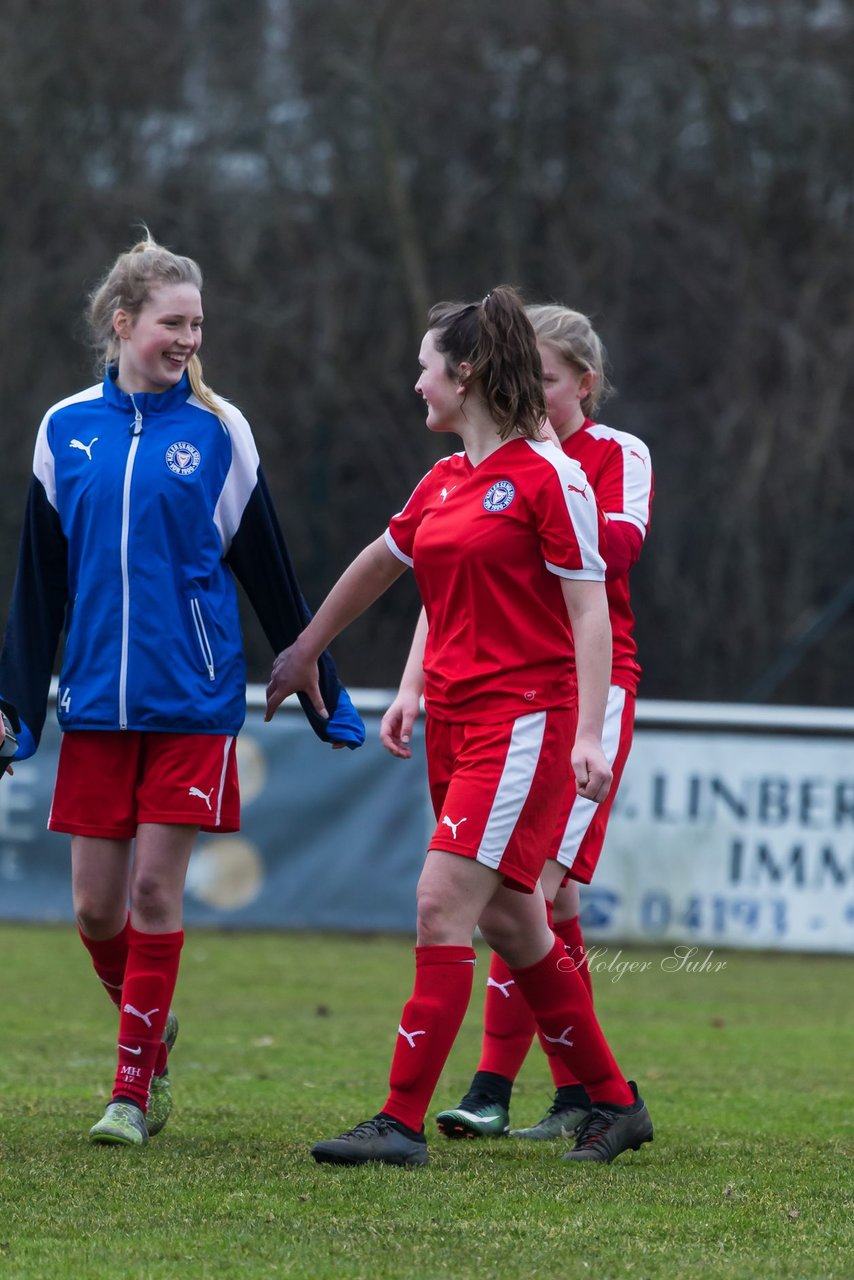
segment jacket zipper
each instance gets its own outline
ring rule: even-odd
[[[132,439],[127,459],[123,487],[121,545],[122,598],[122,628],[119,697],[119,724],[121,730],[127,730],[127,671],[128,663],[130,590],[128,565],[129,515],[131,482],[135,459],[142,430],[142,415],[131,394],[135,416],[132,428]]]
[[[215,680],[215,670],[213,656],[205,626],[200,604],[197,598],[191,597],[190,602],[191,612],[200,649],[211,681]]]

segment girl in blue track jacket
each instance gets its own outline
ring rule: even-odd
[[[141,1146],[164,1125],[172,1106],[166,1059],[178,1029],[170,1007],[183,939],[181,907],[187,866],[198,831],[234,831],[240,823],[234,740],[245,718],[245,666],[234,578],[242,584],[275,653],[292,642],[310,619],[270,498],[249,424],[240,412],[205,386],[200,368],[202,276],[195,262],[162,248],[149,237],[121,255],[91,298],[89,318],[105,371],[104,381],[51,407],[39,428],[12,603],[0,663],[0,702],[18,736],[17,761],[34,754],[43,728],[54,657],[64,628],[57,711],[63,738],[49,827],[72,834],[72,894],[79,930],[100,979],[119,1008],[118,1065],[111,1104],[89,1135],[96,1142]],[[303,708],[318,737],[334,746],[359,746],[365,729],[325,652],[318,665],[327,719],[303,696]]]

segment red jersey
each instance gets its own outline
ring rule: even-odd
[[[550,443],[513,438],[474,468],[464,451],[440,460],[419,484],[402,511],[393,517],[384,536],[391,551],[414,570],[430,628],[424,659],[425,701],[429,713],[443,720],[490,724],[549,708],[574,705],[575,694],[570,627],[559,578],[604,580],[605,567],[599,541],[604,539],[604,523],[582,469]]]
[[[653,490],[653,476],[649,450],[636,436],[599,424],[588,421],[562,444],[564,452],[579,463],[594,489],[598,503],[607,520],[605,555],[608,566],[606,585],[613,638],[612,683],[636,694],[641,670],[636,658],[637,647],[634,638],[634,616],[631,608],[628,575],[640,552],[649,524]]]

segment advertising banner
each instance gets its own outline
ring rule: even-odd
[[[606,845],[592,885],[583,894],[585,936],[636,942],[668,941],[737,947],[854,952],[854,749],[849,738],[642,728],[638,730],[610,823]]]
[[[854,953],[854,716],[844,712],[808,713],[796,708],[769,710],[640,702],[635,740],[610,823],[606,845],[592,885],[581,890],[584,931],[589,941],[683,944],[695,961],[703,946]],[[242,832],[232,836],[201,835],[190,864],[185,897],[185,923],[234,928],[275,928],[414,933],[416,884],[433,821],[427,794],[422,733],[415,733],[412,761],[390,758],[378,741],[379,716],[392,696],[383,690],[355,694],[368,728],[368,742],[357,751],[333,751],[314,737],[300,712],[287,709],[267,725],[255,698],[237,745],[243,807]],[[60,732],[51,720],[37,756],[0,782],[0,920],[71,920],[68,837],[46,831]]]

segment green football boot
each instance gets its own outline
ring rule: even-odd
[[[590,1114],[591,1109],[590,1105],[568,1106],[559,1102],[557,1095],[548,1112],[538,1123],[531,1127],[510,1131],[510,1138],[540,1141],[572,1137],[580,1124],[586,1120]]]
[[[168,1067],[158,1076],[153,1076],[150,1084],[148,1106],[145,1119],[148,1135],[152,1136],[160,1132],[165,1125],[171,1113],[173,1102]],[[177,1038],[179,1025],[176,1015],[170,1009],[162,1038],[170,1054]]]
[[[484,1095],[469,1093],[462,1100],[457,1108],[440,1112],[437,1117],[437,1127],[444,1136],[451,1139],[489,1137],[502,1137],[507,1135],[509,1130],[509,1113],[506,1107]]]
[[[94,1143],[133,1146],[145,1146],[149,1137],[144,1114],[140,1108],[130,1103],[120,1102],[111,1102],[107,1107],[101,1120],[90,1129],[89,1137]]]

